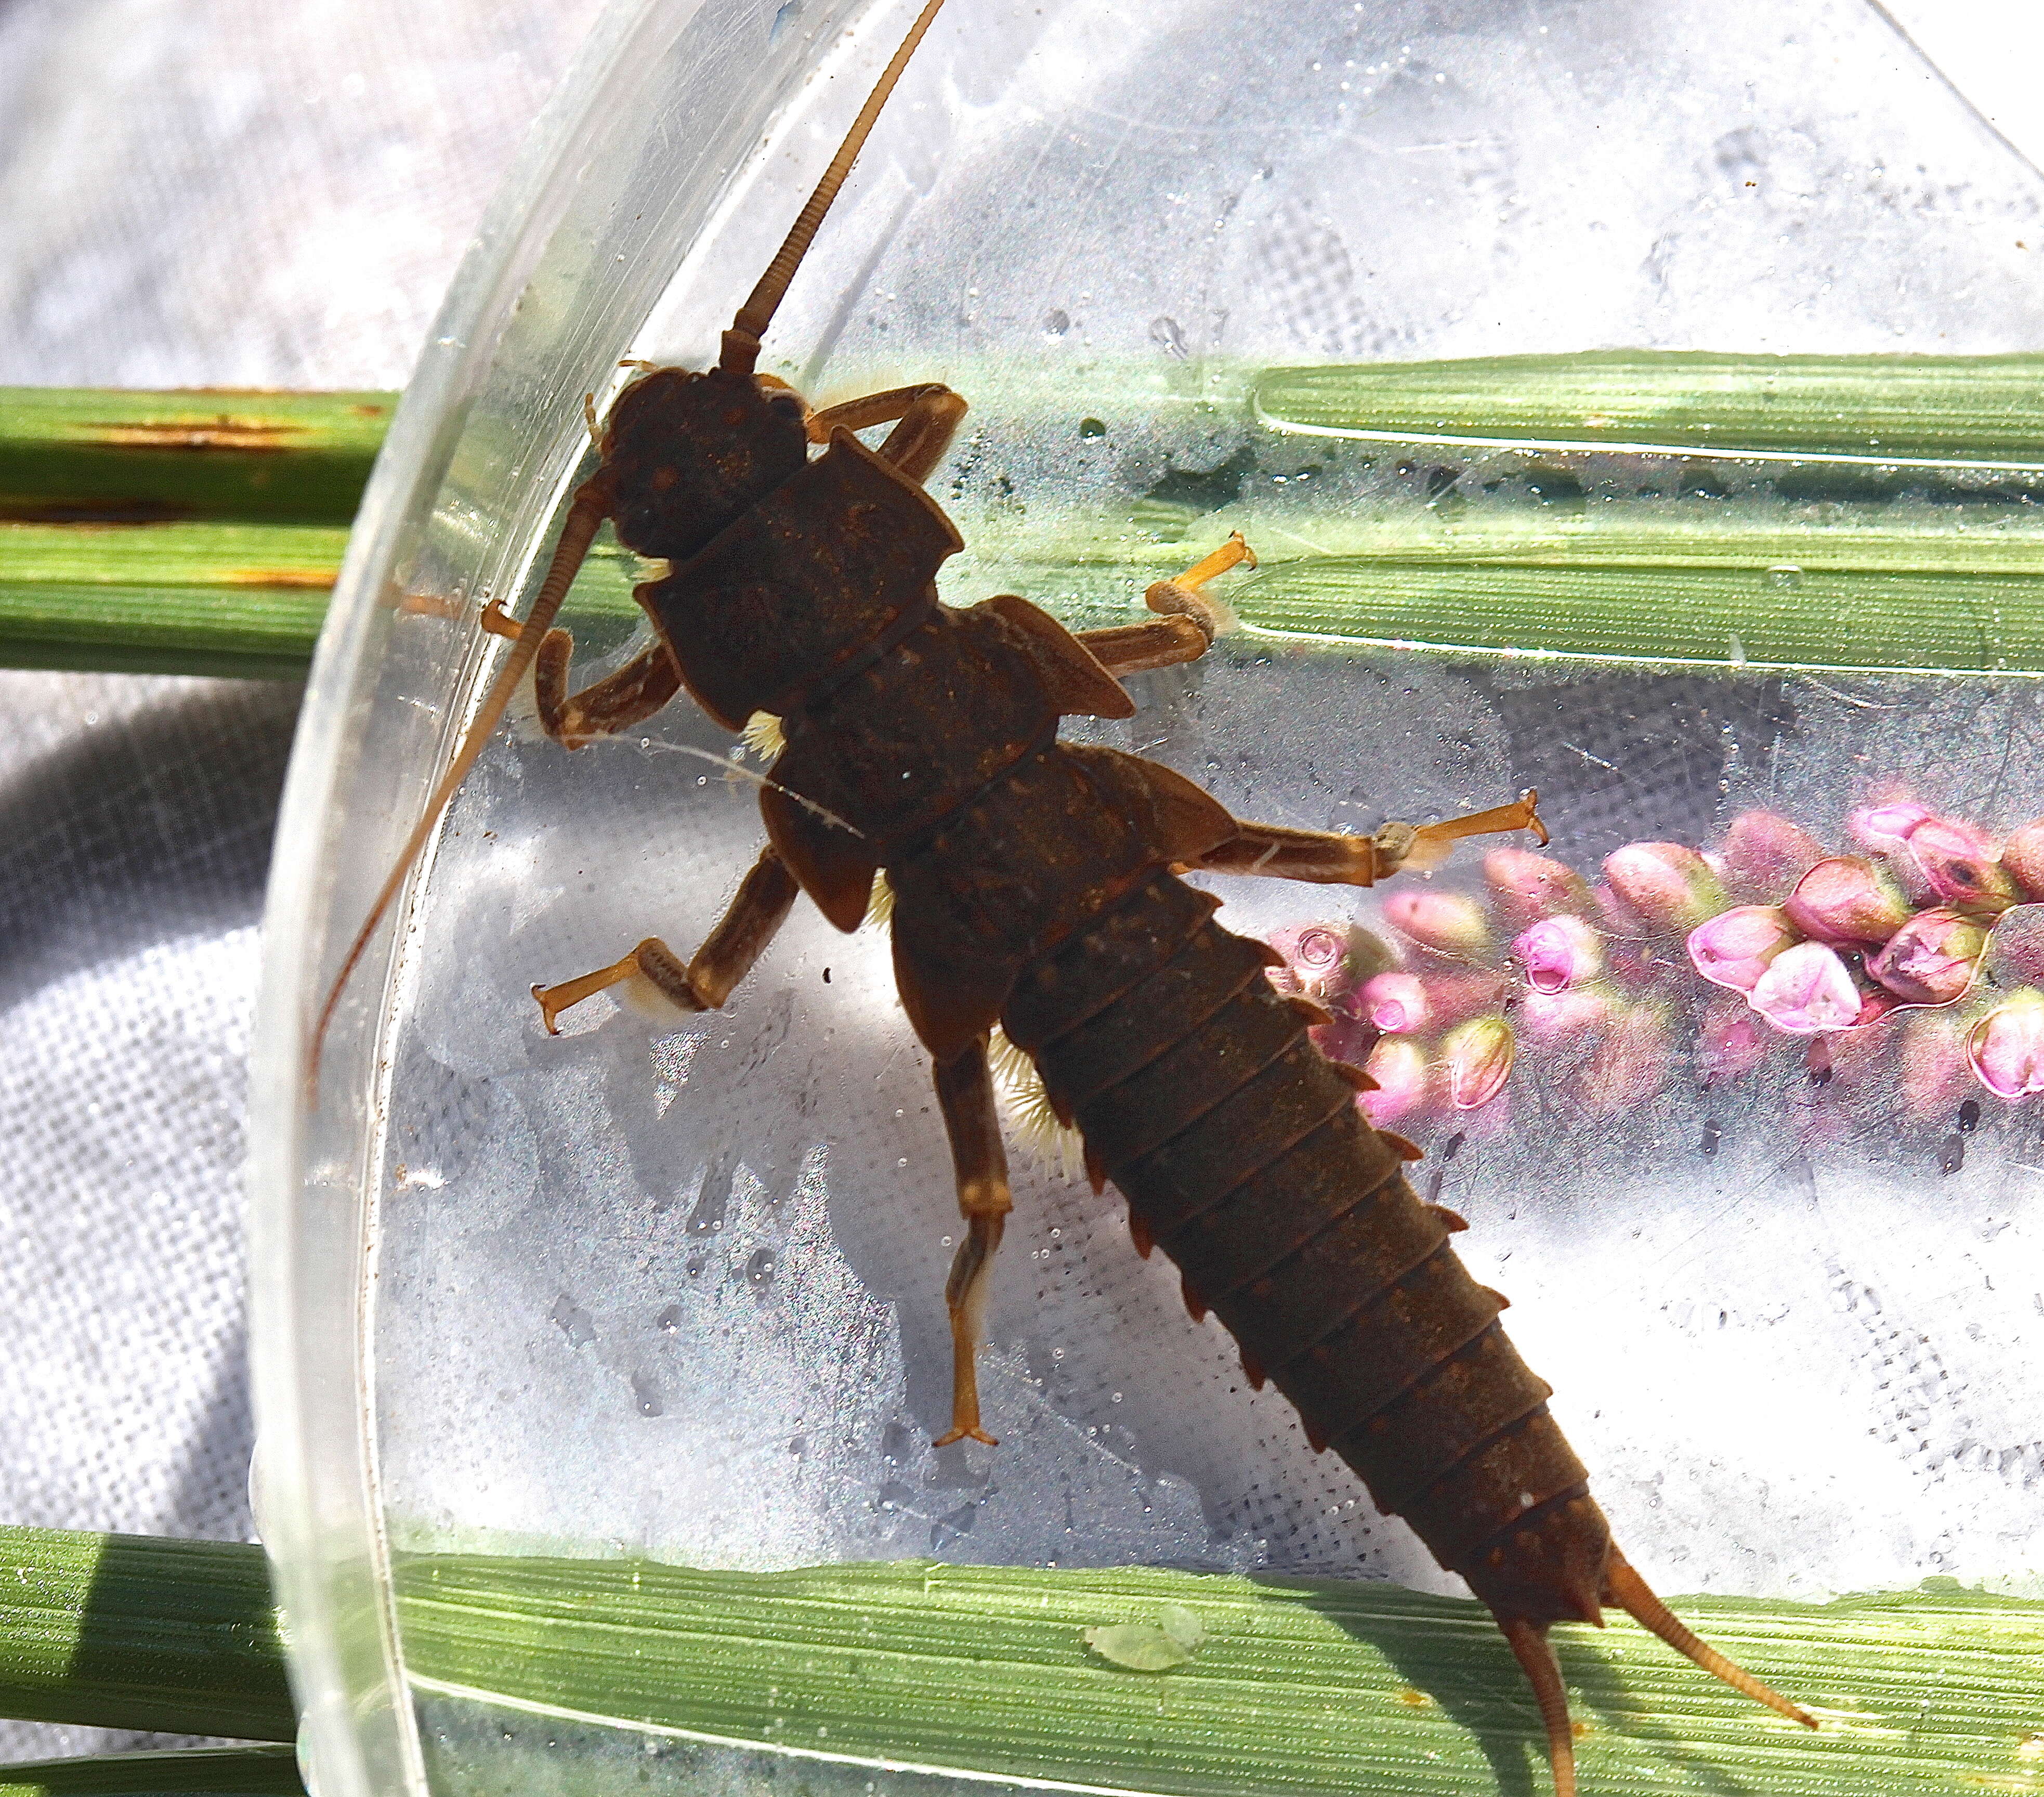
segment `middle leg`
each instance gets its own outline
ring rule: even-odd
[[[945,1290],[953,1342],[953,1403],[951,1429],[933,1445],[942,1447],[966,1437],[991,1445],[998,1445],[982,1426],[975,1364],[990,1282],[993,1256],[999,1245],[1012,1205],[1005,1153],[987,1054],[988,1038],[983,1034],[950,1062],[935,1068],[936,1088],[952,1152],[959,1202],[967,1232],[955,1255]]]
[[[775,850],[770,846],[763,850],[724,918],[686,964],[658,937],[647,938],[612,965],[551,987],[532,987],[548,1034],[558,1034],[557,1020],[562,1011],[605,989],[630,979],[644,979],[678,1009],[687,1013],[718,1009],[755,964],[787,916],[800,887]]]
[[[1078,640],[1116,677],[1197,660],[1204,655],[1231,621],[1225,609],[1201,590],[1208,581],[1241,564],[1254,569],[1256,557],[1238,531],[1218,549],[1174,579],[1154,583],[1145,592],[1145,603],[1160,617],[1144,623],[1079,633]]]

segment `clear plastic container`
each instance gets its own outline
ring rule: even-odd
[[[703,365],[913,10],[804,0],[770,9],[620,0],[582,59],[467,263],[378,467],[308,695],[272,887],[255,1106],[259,1518],[286,1603],[310,1771],[321,1794],[768,1783],[797,1751],[774,1727],[647,1730],[556,1713],[542,1727],[418,1672],[393,1592],[404,1556],[466,1550],[658,1561],[718,1572],[892,1560],[1331,1575],[1455,1588],[1185,1306],[1170,1268],[1133,1253],[1122,1204],[1023,1145],[981,1376],[999,1449],[930,1448],[948,1412],[944,1277],[958,1218],[927,1063],[893,999],[885,930],[840,937],[804,905],[726,1011],[677,1029],[594,999],[546,1038],[528,994],[659,933],[686,950],[720,913],[757,848],[759,762],[681,702],[640,732],[576,752],[500,731],[340,1010],[308,1104],[306,1033],[335,965],[498,659],[479,606],[525,601],[623,358]],[[2034,172],[1922,67],[1877,9],[1357,4],[1004,5],[951,0],[774,325],[763,364],[823,403],[921,378],[947,380],[974,410],[932,489],[966,539],[942,582],[954,603],[1018,590],[1080,628],[1128,619],[1143,586],[1243,528],[1265,570],[1234,590],[1245,625],[1197,666],[1137,678],[1134,719],[1070,733],[1159,757],[1260,820],[1355,830],[1494,804],[1537,785],[1559,858],[1585,875],[1638,841],[1722,853],[1735,818],[1762,809],[1849,852],[1854,814],[1910,801],[2000,837],[2044,813],[2031,648],[2044,452],[1835,447],[1813,457],[1683,439],[1299,421],[1273,401],[1270,368],[1616,348],[1976,356],[2044,348]],[[1419,1177],[1470,1218],[1472,1268],[1515,1299],[1512,1321],[1629,1553],[1668,1590],[1813,1598],[1947,1576],[2024,1591],[2044,1564],[2031,1369],[2044,1354],[2033,1116],[1968,1071],[1965,1044],[2033,974],[2019,929],[2004,929],[1965,1008],[1798,1037],[1695,973],[1672,916],[1604,911],[1601,1019],[1528,1021],[1526,960],[1476,846],[1421,891],[1468,898],[1476,933],[1443,959],[1387,920],[1382,893],[1215,879],[1238,931],[1328,929],[1358,979],[1385,953],[1434,985],[1438,1024],[1406,1033],[1431,1083],[1397,1124],[1430,1149]],[[1652,585],[1723,533],[1714,599],[1753,637],[1682,615],[1659,655],[1619,593],[1630,638],[1453,597],[1587,560]],[[1099,1764],[930,1760],[910,1740],[798,1751],[815,1790],[967,1780],[1111,1786]],[[583,678],[629,642],[631,557],[605,541],[568,604]],[[1446,1084],[1455,1007],[1508,1023],[1518,1054],[1502,1092]],[[1829,656],[1765,648],[1865,598],[1918,624]]]

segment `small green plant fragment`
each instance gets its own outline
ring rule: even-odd
[[[1159,1614],[1159,1627],[1189,1657],[1197,1653],[1206,1637],[1206,1628],[1198,1616],[1189,1609],[1176,1603],[1163,1604]]]
[[[1093,1626],[1083,1632],[1086,1645],[1104,1659],[1125,1669],[1143,1672],[1163,1672],[1185,1664],[1192,1659],[1205,1638],[1204,1626],[1193,1612],[1180,1604],[1163,1605],[1158,1624],[1126,1623]]]

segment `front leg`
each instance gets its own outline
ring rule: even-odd
[[[1424,826],[1388,822],[1372,837],[1243,822],[1235,836],[1183,865],[1197,870],[1266,875],[1316,883],[1339,883],[1367,887],[1400,872],[1427,872],[1443,864],[1454,841],[1467,837],[1528,829],[1543,846],[1549,837],[1537,814],[1537,792],[1530,790],[1512,804]]]
[[[948,447],[968,407],[964,398],[941,383],[927,383],[868,395],[812,413],[805,425],[811,441],[827,444],[836,429],[857,431],[880,423],[899,421],[877,453],[917,483],[926,479]]]
[[[556,627],[545,632],[534,660],[535,698],[539,719],[545,734],[569,750],[629,728],[659,712],[675,696],[682,684],[678,667],[664,645],[655,643],[610,674],[574,693],[568,691],[568,676],[574,646],[569,631]],[[493,599],[482,613],[482,623],[486,631],[516,639],[520,628]]]
[[[982,1329],[993,1254],[998,1248],[1012,1201],[987,1053],[988,1038],[982,1034],[951,1061],[935,1068],[936,1091],[952,1150],[959,1205],[968,1230],[955,1256],[946,1289],[953,1342],[954,1388],[951,1428],[933,1444],[939,1448],[968,1437],[993,1446],[998,1443],[982,1428],[976,1379],[976,1353]]]
[[[786,918],[800,889],[777,852],[770,846],[763,851],[724,917],[686,964],[659,937],[646,938],[619,962],[548,988],[532,986],[548,1034],[558,1034],[557,1019],[563,1010],[621,981],[643,980],[680,1011],[697,1012],[719,1008],[755,964]]]

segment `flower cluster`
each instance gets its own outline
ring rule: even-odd
[[[1693,1030],[1693,1069],[1707,1083],[1749,1072],[1785,1039],[1800,1039],[1813,1078],[1862,1076],[1886,1048],[1911,1110],[1930,1117],[1977,1087],[2011,1101],[2044,1091],[2044,989],[1991,990],[1981,972],[1992,935],[2001,969],[2044,982],[2044,929],[1998,930],[2012,909],[2044,902],[2044,820],[2000,841],[1914,802],[1892,801],[1854,810],[1846,822],[1852,852],[1835,853],[1788,819],[1757,809],[1739,814],[1714,849],[1663,842],[1631,843],[1606,856],[1596,884],[1556,860],[1512,847],[1488,855],[1481,896],[1413,887],[1386,896],[1382,911],[1399,951],[1347,925],[1308,925],[1273,940],[1285,963],[1279,983],[1315,999],[1334,1019],[1316,1033],[1325,1052],[1362,1064],[1377,1084],[1359,1100],[1374,1122],[1479,1110],[1500,1099],[1522,1051],[1557,1058],[1578,1100],[1593,1114],[1621,1111],[1654,1096],[1688,1056],[1678,1052],[1682,1024]],[[1874,1029],[1897,1012],[1895,1030]]]

